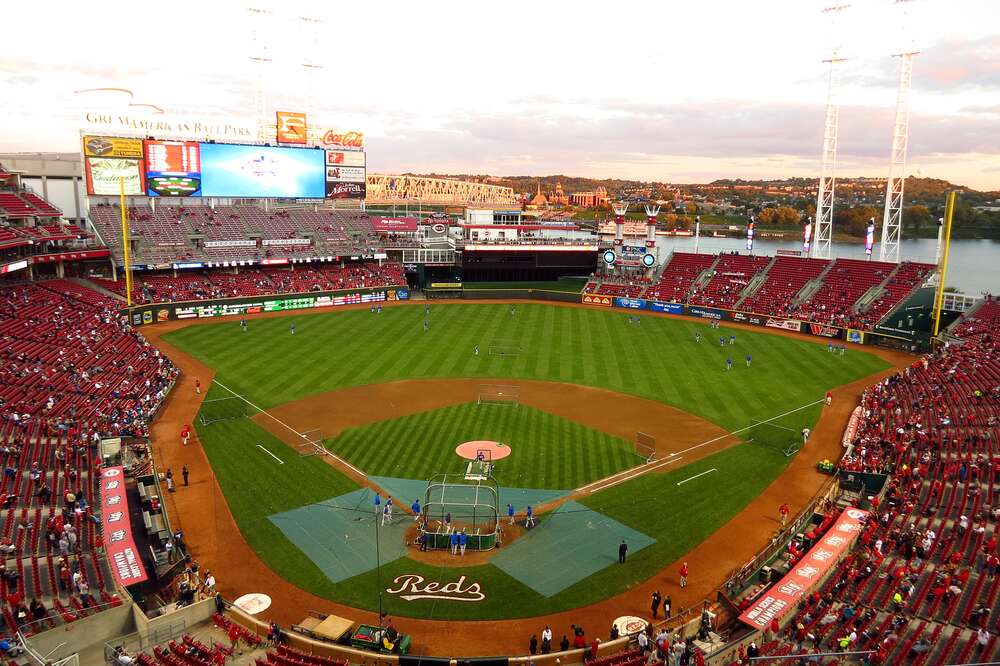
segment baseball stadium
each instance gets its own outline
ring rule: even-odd
[[[664,202],[612,191],[606,216],[592,225],[538,214],[510,187],[473,180],[368,171],[366,129],[315,122],[315,110],[273,110],[258,89],[257,115],[245,125],[159,121],[136,129],[115,114],[87,113],[75,154],[0,155],[0,410],[3,445],[0,650],[8,664],[507,666],[796,663],[902,665],[1000,662],[1000,304],[989,294],[971,296],[946,290],[956,192],[948,193],[935,257],[906,256],[900,219],[904,191],[889,178],[882,232],[834,252],[833,177],[825,171],[813,193],[817,211],[795,230],[793,248],[762,252],[753,214],[736,227],[711,229],[698,218],[683,248],[667,242]],[[711,242],[725,231],[739,242],[723,249]]]

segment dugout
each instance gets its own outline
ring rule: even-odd
[[[434,549],[449,549],[451,533],[465,530],[468,537],[467,548],[471,550],[487,550],[497,547],[501,538],[499,488],[495,479],[491,475],[443,474],[434,475],[427,483],[420,525],[421,533],[427,537],[427,547]],[[447,514],[451,515],[450,528],[446,522]]]

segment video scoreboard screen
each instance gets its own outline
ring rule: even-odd
[[[200,146],[199,142],[183,141],[165,141],[147,140],[145,144],[147,173],[146,182],[148,196],[201,196],[201,167]]]

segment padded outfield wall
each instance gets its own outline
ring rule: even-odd
[[[410,300],[409,287],[395,286],[377,288],[311,292],[262,296],[147,304],[133,306],[120,310],[129,317],[129,323],[134,326],[188,319],[195,320],[220,317],[319,308],[329,308],[347,305],[368,304]]]

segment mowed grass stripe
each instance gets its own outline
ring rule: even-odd
[[[328,448],[373,476],[391,476],[424,480],[443,472],[457,473],[464,470],[465,462],[453,451],[458,444],[476,439],[502,441],[513,449],[511,456],[497,462],[497,475],[506,486],[531,488],[571,489],[636,465],[639,461],[632,453],[628,442],[526,406],[511,407],[491,405],[462,404],[379,422],[346,430],[338,436],[327,441]]]
[[[289,334],[287,318],[251,320],[248,333],[241,333],[237,321],[190,327],[167,334],[167,340],[217,369],[219,380],[265,408],[318,392],[381,381],[410,378],[450,376],[549,379],[593,385],[658,400],[696,414],[731,430],[821,397],[827,390],[885,368],[887,364],[869,354],[851,349],[845,357],[827,353],[825,345],[753,331],[737,330],[737,346],[719,349],[717,333],[706,324],[647,315],[630,329],[624,312],[518,303],[515,318],[503,304],[433,304],[428,335],[422,333],[423,305],[403,305],[386,308],[380,316],[364,310],[339,311],[300,317],[296,335]],[[491,339],[519,339],[525,350],[519,359],[487,356]],[[725,373],[725,357],[733,355],[735,370]],[[693,341],[694,330],[701,330],[706,340],[699,344]],[[754,355],[753,368],[745,369],[745,354]],[[739,394],[756,396],[756,400],[725,399]],[[481,358],[471,356],[474,344],[481,344]]]

